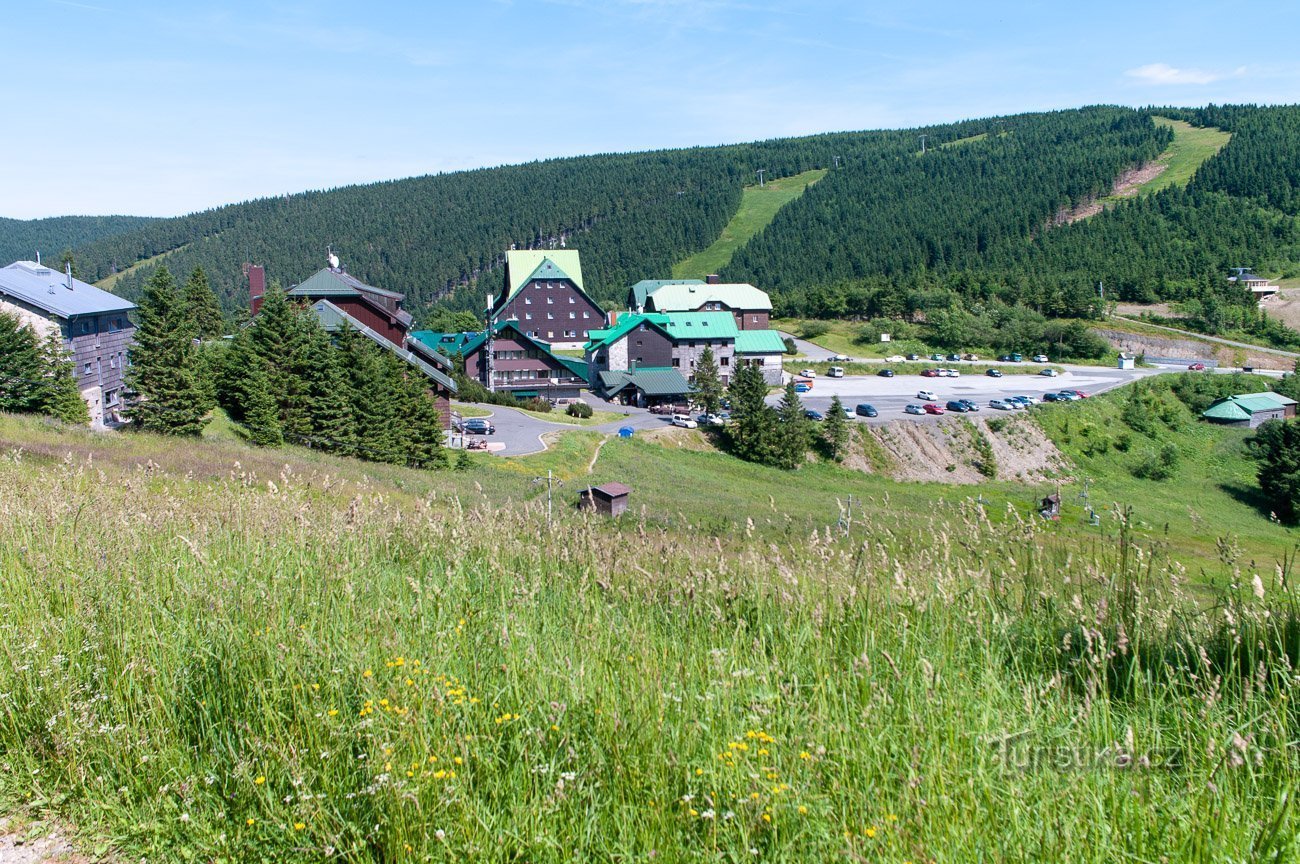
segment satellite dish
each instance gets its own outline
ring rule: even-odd
[[[340,264],[338,256],[331,252],[328,257],[328,261],[331,268],[337,270]]]

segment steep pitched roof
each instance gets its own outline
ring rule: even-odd
[[[634,309],[643,309],[646,305],[648,296],[664,286],[669,285],[700,285],[705,284],[703,280],[693,279],[668,279],[666,280],[642,280],[632,285],[629,291],[629,304]]]
[[[754,330],[750,331],[740,331],[736,337],[734,351],[739,354],[783,354],[785,350],[785,344],[780,334],[772,330]]]
[[[475,331],[456,333],[441,333],[426,330],[413,332],[408,336],[412,342],[432,351],[450,354],[460,353],[465,357],[480,349],[486,340],[485,331]],[[569,358],[554,354],[549,344],[529,336],[520,327],[516,320],[497,321],[494,326],[494,334],[499,336],[506,330],[512,331],[510,337],[528,343],[540,351],[551,356],[555,361],[583,379],[588,381],[588,373],[585,360]]]
[[[712,339],[735,339],[739,332],[733,315],[728,312],[673,312],[665,313],[668,320],[666,327],[669,336],[674,340],[697,339],[705,338]]]
[[[326,297],[355,297],[361,299],[382,314],[394,317],[404,327],[409,327],[413,320],[409,312],[398,308],[389,308],[384,301],[390,301],[393,307],[397,307],[404,298],[404,294],[368,285],[343,271],[324,268],[286,292],[289,297],[319,298]]]
[[[501,308],[515,296],[521,287],[533,279],[544,279],[553,280],[568,279],[585,295],[580,257],[578,250],[511,250],[506,253],[506,259],[503,292],[492,308]]]
[[[588,330],[589,341],[584,347],[584,351],[593,351],[613,343],[642,324],[649,324],[667,333],[668,316],[655,314],[624,314],[617,319],[614,327],[597,330]]]
[[[719,302],[730,309],[759,310],[771,311],[772,306],[768,294],[747,283],[712,284],[684,283],[666,283],[648,294],[645,305],[650,310],[660,312],[685,311],[698,309],[702,305],[709,302]]]
[[[450,377],[410,351],[396,346],[390,341],[328,300],[322,298],[311,306],[326,331],[333,332],[344,326],[348,326],[364,335],[383,348],[391,352],[417,368],[429,378],[441,384],[451,393],[458,391],[455,382]]]
[[[116,295],[76,279],[71,279],[71,288],[66,274],[30,261],[18,261],[0,269],[0,296],[6,296],[60,318],[66,319],[85,315],[136,310],[136,305]]]

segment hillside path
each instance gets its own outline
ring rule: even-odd
[[[1121,315],[1113,315],[1114,318],[1169,332],[1198,340],[1204,341],[1271,354],[1295,358],[1300,358],[1300,353],[1231,340],[1157,324]]]

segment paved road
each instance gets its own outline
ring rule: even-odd
[[[822,377],[815,378],[813,391],[800,395],[804,406],[824,413],[829,409],[832,397],[838,395],[845,406],[852,409],[859,403],[869,403],[877,409],[879,417],[864,422],[881,423],[903,418],[921,422],[936,419],[930,415],[912,415],[904,413],[904,406],[924,402],[915,395],[922,389],[932,391],[941,406],[951,399],[965,398],[977,402],[986,413],[988,401],[1012,395],[1028,395],[1040,397],[1045,393],[1069,389],[1082,390],[1092,395],[1134,380],[1172,370],[1149,369],[1123,370],[1090,366],[1064,366],[1065,371],[1054,378],[1033,374],[1039,367],[1023,364],[1026,374],[1016,374],[1011,371],[1017,364],[1005,364],[1003,377],[995,378],[980,374],[964,374],[958,378],[926,378],[919,375],[898,375],[892,378],[874,376],[849,376],[837,379]],[[771,405],[779,402],[782,394],[774,394],[768,398]]]
[[[776,331],[784,338],[792,339],[799,353],[811,361],[829,361],[833,355],[831,351],[815,344],[795,337],[789,333],[780,330]],[[787,359],[791,359],[787,354]]]
[[[511,408],[479,403],[475,407],[492,412],[490,419],[497,431],[487,439],[492,442],[505,445],[503,449],[493,451],[496,455],[511,456],[523,455],[546,450],[542,437],[547,432],[581,429],[613,434],[625,425],[637,430],[661,428],[669,423],[669,417],[652,414],[643,409],[609,403],[584,391],[583,398],[594,410],[620,413],[626,415],[621,419],[594,426],[581,426],[559,422],[549,422]]]

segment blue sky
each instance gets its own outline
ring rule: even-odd
[[[557,156],[734,142],[827,131],[897,127],[1104,102],[1133,105],[1300,101],[1300,63],[1288,49],[1300,22],[1300,8],[1292,2],[948,2],[841,2],[834,0],[462,0],[458,2],[151,2],[147,0],[7,0],[3,25],[7,79],[0,100],[7,121],[0,139],[0,216],[27,218],[66,214],[172,215],[261,196]]]

